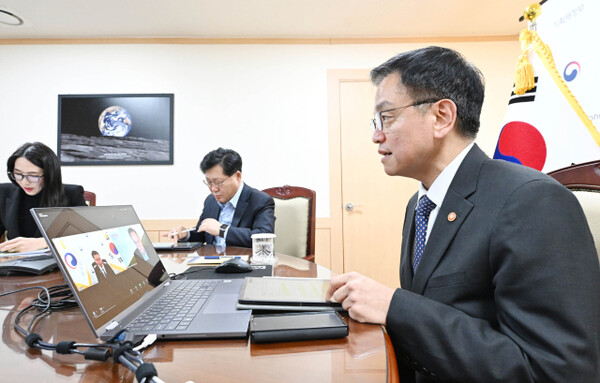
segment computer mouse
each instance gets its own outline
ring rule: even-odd
[[[253,269],[249,264],[249,263],[239,258],[232,258],[222,263],[215,268],[215,272],[220,273],[243,273],[252,271]]]

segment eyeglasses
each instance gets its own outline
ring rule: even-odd
[[[223,180],[208,180],[204,179],[203,182],[210,189],[214,187],[220,189],[227,180],[233,176],[233,175],[228,177]]]
[[[45,177],[43,175],[39,176],[33,175],[26,175],[18,173],[12,172],[7,172],[8,176],[15,181],[19,182],[26,178],[29,182],[34,183],[38,183],[42,177]]]
[[[383,131],[383,124],[382,113],[391,112],[391,111],[413,107],[423,104],[434,103],[440,100],[438,99],[427,99],[429,100],[419,101],[409,105],[388,109],[380,111],[374,114],[374,119],[371,120],[371,127],[374,133],[377,129],[379,131]]]

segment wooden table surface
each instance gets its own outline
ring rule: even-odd
[[[350,328],[349,337],[342,339],[262,344],[253,344],[246,339],[226,340],[193,340],[159,341],[144,351],[144,360],[155,365],[159,378],[166,382],[389,382],[398,382],[398,374],[395,357],[389,339],[382,326],[362,324],[346,318]],[[30,350],[21,335],[14,330],[13,323],[16,314],[38,294],[36,290],[0,297],[0,319],[3,323],[0,347],[0,382],[135,382],[135,376],[124,366],[110,362],[88,361],[79,355],[60,355],[50,351]],[[98,343],[79,308],[56,312],[39,320],[34,329],[46,342],[57,343],[64,340],[91,343]],[[278,262],[274,270],[275,276],[285,276],[330,278],[329,270],[311,262],[289,256],[278,254]],[[58,270],[41,276],[24,276],[0,277],[0,294],[26,287],[43,285],[47,287],[66,283]],[[206,246],[190,253],[159,253],[168,272],[180,272],[186,269],[186,261],[196,255],[216,255],[214,246]],[[250,255],[250,249],[227,247],[226,255]],[[30,322],[26,316],[20,325],[25,326]]]

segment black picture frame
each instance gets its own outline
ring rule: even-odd
[[[173,165],[173,138],[174,94],[164,94],[70,94],[58,95],[58,138],[57,153],[62,166],[95,165]]]

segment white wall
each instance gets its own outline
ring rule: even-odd
[[[141,219],[195,218],[200,214],[203,200],[209,192],[202,182],[199,162],[207,152],[220,146],[237,150],[244,160],[243,177],[247,183],[259,189],[283,184],[300,185],[315,189],[318,196],[317,217],[329,217],[327,69],[372,68],[398,52],[430,44],[314,45],[0,45],[0,114],[0,160],[2,164],[14,150],[24,142],[37,140],[57,149],[57,94],[138,93],[175,93],[174,166],[63,166],[63,182],[77,183],[97,193],[98,204],[133,204]],[[513,68],[519,52],[518,41],[443,44],[462,51],[486,75],[487,89],[482,128],[478,142],[489,155],[493,152],[511,87]],[[9,182],[3,171],[0,182]]]

